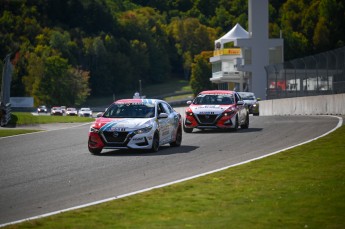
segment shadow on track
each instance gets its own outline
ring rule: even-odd
[[[232,133],[234,134],[254,132],[258,132],[263,130],[263,128],[254,128],[242,129],[240,128],[236,131],[232,129],[206,129],[204,130],[196,129],[191,133],[188,134],[210,134],[227,133]]]
[[[162,145],[164,146],[160,146],[160,148],[158,152],[151,152],[148,150],[143,150],[123,149],[107,151],[102,152],[100,155],[94,155],[97,156],[154,156],[167,155],[184,153],[188,153],[195,150],[200,147],[194,146],[182,145],[179,147],[171,147],[168,145]]]

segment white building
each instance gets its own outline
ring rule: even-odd
[[[213,57],[209,58],[212,65],[212,77],[210,80],[218,85],[218,89],[224,89],[242,91],[251,91],[255,93],[258,98],[266,98],[266,91],[267,85],[266,72],[264,67],[270,64],[283,62],[283,39],[268,39],[268,27],[269,23],[268,18],[268,0],[248,0],[249,32],[245,30],[238,24],[222,37],[215,41],[215,49]],[[226,48],[231,45],[234,48]]]

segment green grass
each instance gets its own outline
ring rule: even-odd
[[[11,115],[11,119],[8,125],[10,127],[17,127],[12,129],[8,128],[0,128],[0,137],[10,136],[15,135],[28,133],[40,131],[41,130],[35,130],[35,128],[33,125],[31,130],[27,129],[20,129],[21,126],[30,125],[40,124],[57,123],[71,123],[86,122],[90,122],[94,121],[94,118],[83,117],[73,116],[57,116],[35,115],[30,114],[32,113],[25,112],[12,112]]]
[[[37,124],[58,123],[64,123],[83,122],[90,122],[94,120],[94,118],[85,117],[71,116],[56,116],[36,115],[32,115],[31,113],[25,112],[15,112],[11,113],[11,119],[9,123],[9,125],[28,125]]]
[[[192,100],[194,98],[192,93],[188,94],[187,94],[172,96],[164,97],[164,100],[168,102],[179,100],[188,99]]]
[[[144,95],[148,98],[159,97],[163,96],[163,98],[171,96],[168,94],[185,94],[188,96],[192,91],[188,81],[182,80],[171,79],[161,84],[146,85],[142,85],[142,95]],[[115,96],[115,100],[126,98],[132,98],[135,92],[136,91],[132,91],[127,93],[121,94],[114,93],[114,96],[110,95],[106,97],[90,98],[85,102],[84,106],[106,106],[113,102]]]
[[[280,153],[266,158],[192,180],[94,206],[60,214],[7,227],[9,228],[129,228],[254,228],[345,228],[345,125],[334,132],[313,142]]]

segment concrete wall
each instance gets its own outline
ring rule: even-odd
[[[259,101],[259,108],[260,116],[277,115],[319,115],[326,114],[341,115],[345,115],[345,94],[334,94],[332,95],[325,95],[305,97],[289,98],[283,99],[267,100]]]

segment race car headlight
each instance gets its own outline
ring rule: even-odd
[[[90,127],[90,132],[94,133],[98,133],[99,131],[99,129],[98,129],[93,126]]]
[[[230,116],[234,114],[235,112],[236,111],[232,109],[228,109],[224,111],[223,115],[226,116]]]
[[[139,129],[134,131],[135,134],[140,134],[147,133],[151,131],[153,127],[151,124],[150,126],[144,127],[146,128]]]
[[[192,110],[189,108],[187,110],[186,108],[185,114],[186,112],[186,116],[192,116],[193,114]]]

